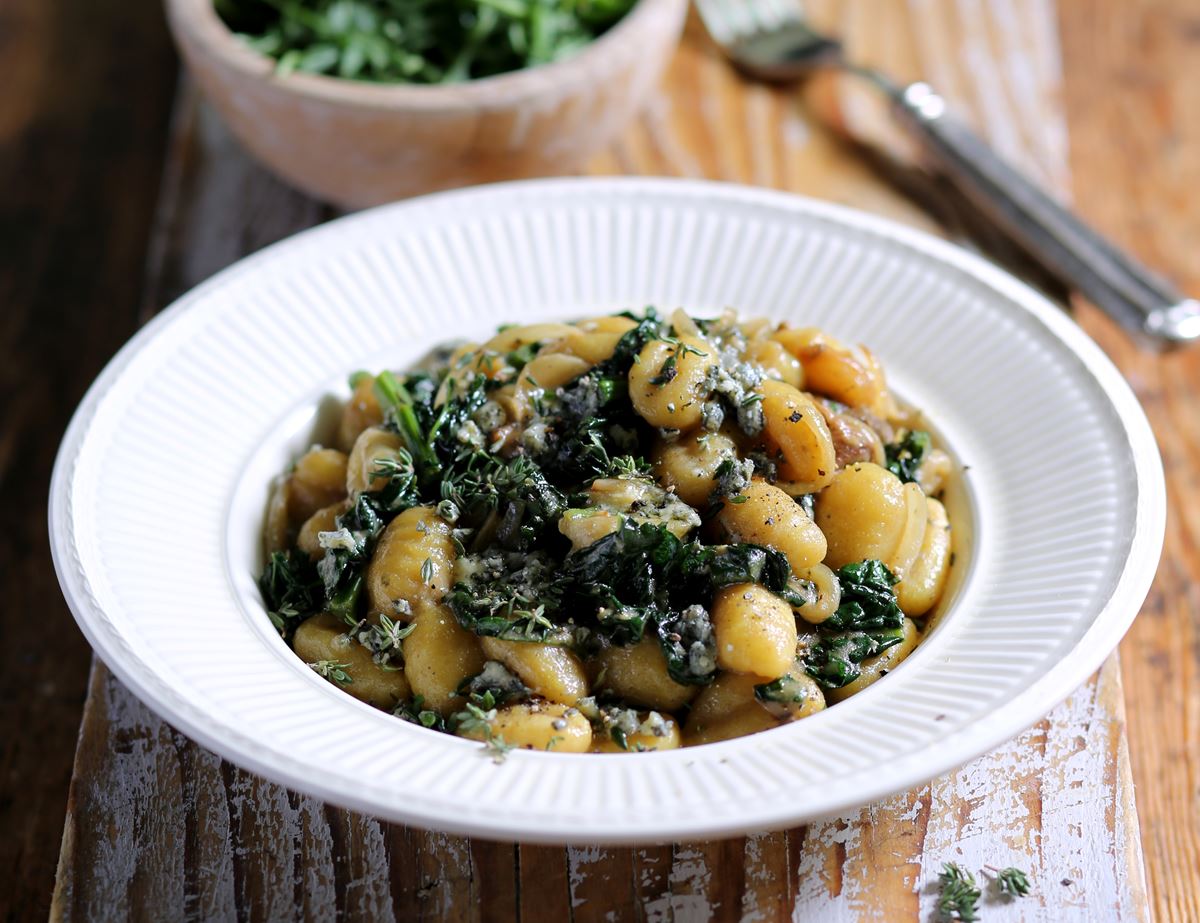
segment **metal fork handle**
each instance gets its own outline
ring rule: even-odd
[[[1006,162],[962,122],[947,114],[945,101],[924,83],[915,83],[892,91],[893,100],[903,119],[951,181],[1051,274],[1082,294],[1129,330],[1172,345],[1200,340],[1200,301],[1186,299],[1160,278],[1089,227]]]

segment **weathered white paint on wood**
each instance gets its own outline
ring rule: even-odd
[[[543,873],[529,880],[511,859],[512,846],[399,828],[298,795],[228,765],[172,731],[97,663],[91,690],[61,861],[55,912],[62,919],[119,919],[153,906],[156,919],[411,919],[406,909],[430,920],[482,918],[474,897],[493,890],[514,896],[508,906],[494,907],[488,918],[524,919],[517,908],[528,899],[576,919],[623,919],[634,910],[645,920],[801,920],[928,919],[936,897],[930,885],[946,860],[974,869],[1012,864],[1030,871],[1036,894],[1022,901],[986,903],[988,921],[1144,919],[1144,892],[1120,706],[1119,668],[1114,661],[1045,720],[992,753],[924,787],[823,823],[736,840],[647,849],[534,847]],[[565,886],[557,897],[548,882]]]
[[[929,886],[943,862],[1021,866],[1032,873],[1035,896],[1011,904],[985,902],[986,920],[1145,919],[1144,882],[1124,732],[1119,669],[1114,657],[1097,677],[1038,725],[973,763],[922,788],[823,823],[736,840],[634,849],[543,847],[473,841],[386,824],[297,795],[224,763],[167,727],[97,663],[81,734],[54,904],[56,919],[263,920],[646,920],[930,920],[936,898]],[[1066,173],[1051,0],[813,0],[812,13],[845,34],[856,53],[905,77],[930,76],[992,137],[1044,176],[1061,182]],[[930,219],[878,179],[844,144],[813,123],[795,93],[744,84],[734,78],[693,22],[661,96],[616,148],[593,163],[593,172],[666,173],[760,183],[832,198],[928,227]],[[269,178],[239,151],[186,84],[182,87],[147,283],[146,317],[184,289],[242,254],[328,216],[328,211]],[[834,101],[852,127],[853,90],[835,86]],[[929,190],[916,175],[906,177],[915,193]]]

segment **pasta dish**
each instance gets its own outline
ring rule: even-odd
[[[946,588],[953,561],[950,521],[940,498],[955,470],[949,454],[934,445],[917,412],[894,399],[875,355],[816,330],[726,314],[707,320],[649,310],[573,322],[505,326],[487,342],[445,346],[409,372],[356,373],[335,430],[275,482],[264,526],[268,559],[260,583],[273,624],[305,664],[350,695],[421,726],[481,741],[496,755],[514,747],[561,752],[637,752],[716,742],[803,719],[876,683],[915,649]]]

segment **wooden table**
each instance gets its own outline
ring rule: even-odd
[[[1200,628],[1195,584],[1199,519],[1185,504],[1197,488],[1200,428],[1189,393],[1200,378],[1200,353],[1141,354],[1084,305],[1079,318],[1126,371],[1147,407],[1163,447],[1174,505],[1164,566],[1145,610],[1117,658],[1043,721],[997,751],[929,785],[826,823],[739,840],[635,849],[565,849],[472,841],[393,826],[299,796],[224,763],[160,722],[97,663],[91,674],[51,906],[54,917],[78,919],[522,919],[929,919],[934,901],[928,885],[943,860],[1023,866],[1033,872],[1036,896],[1010,905],[985,904],[985,919],[1199,919]],[[182,291],[245,253],[332,215],[250,164],[185,82],[174,92],[174,67],[158,15],[145,3],[12,0],[0,14],[9,90],[0,96],[0,306],[4,390],[0,410],[0,572],[10,579],[0,686],[5,741],[0,789],[0,869],[10,872],[0,912],[38,916],[47,906],[87,655],[52,580],[44,528],[45,483],[55,443],[84,386],[132,329]],[[1200,9],[1186,0],[940,0],[847,0],[808,4],[815,14],[838,26],[858,54],[904,76],[927,75],[1003,150],[1066,195],[1072,189],[1086,215],[1200,292],[1194,257],[1200,238]],[[799,94],[738,81],[693,23],[655,104],[590,171],[707,176],[807,192],[934,228],[913,200],[924,201],[955,232],[978,229],[970,213],[936,182],[902,164],[853,148],[813,122]],[[858,130],[872,127],[847,91],[810,87],[810,102]],[[1144,831],[1140,840],[1129,757]]]

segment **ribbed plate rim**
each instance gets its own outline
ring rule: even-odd
[[[1164,539],[1166,502],[1162,465],[1149,423],[1129,386],[1098,346],[1046,298],[991,264],[938,238],[873,215],[787,193],[713,182],[671,179],[591,178],[524,181],[439,193],[354,214],[294,235],[230,266],[186,294],[148,323],[118,352],[85,395],[63,438],[52,475],[49,514],[53,559],[64,595],[79,625],[102,660],[135,694],[185,734],[244,768],[324,800],[393,820],[465,835],[548,843],[639,843],[729,835],[796,824],[836,814],[925,782],[991,749],[1037,721],[1087,679],[1110,653],[1135,617],[1153,578]],[[1056,348],[1072,352],[1104,394],[1122,424],[1136,472],[1138,504],[1130,550],[1112,594],[1078,643],[1062,657],[1059,664],[986,720],[941,739],[921,761],[912,756],[875,779],[836,786],[800,804],[772,804],[725,819],[678,818],[635,829],[615,830],[599,822],[547,828],[531,826],[520,818],[456,815],[351,791],[328,780],[312,778],[283,755],[245,747],[200,706],[163,694],[170,686],[147,671],[102,618],[77,566],[70,523],[70,472],[99,406],[132,360],[170,326],[241,275],[261,271],[294,248],[336,238],[364,224],[399,221],[407,211],[430,208],[470,210],[472,201],[516,207],[534,201],[640,193],[719,202],[723,206],[751,205],[816,218],[906,247],[974,280],[1038,321]]]

